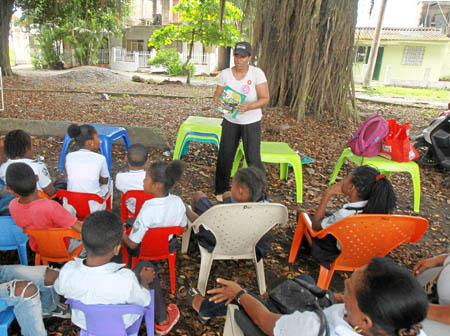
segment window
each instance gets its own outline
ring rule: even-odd
[[[362,63],[365,61],[366,53],[366,47],[362,46],[356,46],[358,47],[354,47],[355,56],[354,57],[354,62],[361,63]]]
[[[126,48],[128,52],[139,51],[143,51],[144,49],[144,41],[142,40],[127,40],[127,44]]]
[[[406,46],[404,50],[402,62],[403,65],[421,65],[423,60],[424,51],[425,47],[418,47]]]

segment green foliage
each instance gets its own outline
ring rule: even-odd
[[[158,51],[156,56],[148,61],[148,65],[161,65],[166,68],[168,73],[173,76],[180,75],[184,75],[183,64],[177,49],[167,48],[166,49],[162,49]],[[192,73],[196,70],[192,62],[187,65],[188,70]]]
[[[199,41],[208,46],[212,45],[231,46],[237,41],[240,35],[237,25],[242,16],[242,11],[229,2],[226,2],[222,30],[220,30],[220,0],[180,0],[179,4],[174,7],[174,12],[179,14],[179,17],[182,24],[178,25],[169,25],[160,29],[155,31],[149,41],[149,45],[154,47],[159,50],[162,45],[167,45],[176,40],[180,40],[187,43],[191,43]]]
[[[450,91],[445,89],[427,88],[410,88],[404,87],[382,86],[376,86],[368,88],[363,90],[373,95],[388,96],[408,97],[418,99],[429,100],[446,101],[450,101]],[[362,85],[356,85],[357,88],[362,88]]]
[[[65,32],[64,30],[56,26],[46,24],[42,24],[40,28],[39,34],[36,35],[36,41],[38,44],[38,48],[36,48],[36,52],[32,55],[32,63],[35,68],[52,69],[60,67],[62,63],[62,44]]]
[[[151,47],[155,47],[158,51],[163,45],[167,45],[177,40],[184,42],[189,43],[190,51],[184,66],[187,73],[187,82],[189,85],[191,72],[188,66],[194,42],[200,42],[206,46],[214,45],[231,46],[239,39],[240,33],[237,27],[238,22],[242,17],[242,11],[226,0],[225,4],[222,29],[220,27],[220,0],[180,0],[177,6],[174,7],[173,11],[178,14],[182,24],[178,25],[169,25],[153,32],[148,44]]]
[[[60,50],[55,46],[51,46],[47,40],[49,34],[59,35],[54,44],[62,44],[62,41],[69,44],[75,52],[75,57],[81,65],[98,63],[97,51],[105,43],[107,34],[120,35],[122,26],[123,18],[128,15],[128,4],[130,0],[121,0],[120,5],[121,16],[117,14],[117,0],[74,0],[70,1],[50,0],[17,0],[16,5],[22,8],[23,12],[22,24],[32,31],[38,30],[36,37],[39,42],[39,50],[35,56],[35,64],[52,64],[56,59],[61,60]]]

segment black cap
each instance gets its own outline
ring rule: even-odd
[[[238,54],[239,55],[244,56],[246,57],[251,55],[252,53],[252,48],[250,44],[251,43],[245,42],[247,41],[237,42],[234,48],[234,55]]]

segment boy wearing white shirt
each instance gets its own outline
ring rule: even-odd
[[[5,137],[3,147],[4,152],[8,160],[0,166],[0,178],[5,182],[6,171],[10,164],[20,162],[22,162],[30,166],[33,170],[37,178],[36,188],[41,191],[52,197],[56,192],[51,179],[50,175],[46,166],[43,162],[33,159],[33,151],[32,140],[29,134],[19,129],[8,132],[8,133]]]
[[[68,262],[61,270],[59,277],[55,283],[55,289],[57,293],[71,299],[78,300],[85,304],[137,304],[143,306],[148,306],[151,300],[149,289],[155,289],[155,330],[157,334],[163,335],[167,334],[179,319],[180,314],[176,305],[170,304],[166,307],[161,287],[153,265],[149,262],[139,263],[134,272],[122,267],[125,265],[111,262],[111,259],[119,254],[123,232],[123,226],[119,217],[110,211],[98,211],[88,216],[83,224],[82,239],[87,252],[87,258]],[[73,309],[72,316],[72,322],[81,328],[86,329],[86,321],[83,313]],[[137,319],[138,315],[124,315],[123,320],[126,328],[132,325]]]
[[[148,149],[141,144],[135,144],[129,147],[125,160],[127,162],[129,170],[125,172],[121,172],[117,173],[115,183],[116,188],[123,194],[131,190],[143,190],[143,183],[145,176],[145,166],[148,162]],[[130,212],[134,213],[135,211],[136,200],[133,198],[131,198],[126,201],[126,205]]]

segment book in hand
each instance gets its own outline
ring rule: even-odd
[[[241,104],[245,101],[246,95],[242,94],[228,86],[225,86],[224,90],[220,98],[221,106],[215,108],[222,113],[235,119],[239,111],[236,107]]]

